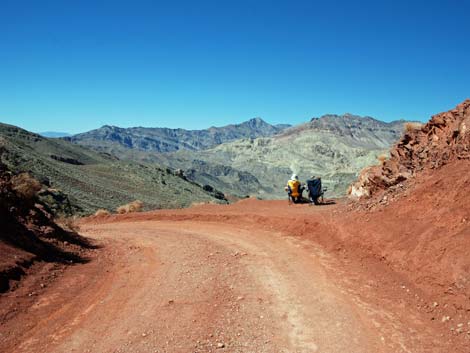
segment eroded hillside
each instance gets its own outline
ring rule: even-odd
[[[434,303],[424,308],[433,314],[432,320],[437,320],[457,335],[468,337],[469,332],[464,322],[468,322],[470,287],[469,277],[470,261],[468,256],[470,225],[470,139],[470,100],[466,100],[454,109],[433,116],[428,123],[420,125],[414,124],[408,125],[405,134],[390,151],[390,157],[380,165],[364,169],[357,181],[352,185],[351,194],[355,200],[350,206],[356,211],[344,215],[343,220],[349,224],[349,230],[343,236],[350,237],[363,247],[373,251],[397,271],[406,275],[419,289],[435,297]]]
[[[130,161],[120,161],[118,158],[105,153],[98,153],[90,149],[75,145],[63,140],[48,139],[13,126],[0,124],[0,137],[6,150],[2,158],[5,164],[15,171],[25,171],[30,172],[48,189],[44,196],[52,206],[62,210],[66,202],[70,203],[70,212],[74,213],[89,214],[100,208],[104,208],[113,211],[119,206],[135,200],[142,200],[146,208],[169,208],[189,206],[194,202],[222,202],[223,195],[214,191],[206,191],[198,184],[188,181],[180,174],[155,164],[137,163]]]
[[[284,197],[284,185],[292,173],[297,173],[302,181],[313,175],[322,176],[324,184],[329,187],[329,196],[345,196],[347,188],[355,179],[362,168],[378,162],[376,157],[386,152],[389,148],[401,135],[404,121],[385,123],[369,117],[360,117],[348,114],[342,116],[328,115],[315,119],[308,123],[291,128],[278,135],[266,138],[244,139],[224,144],[202,151],[180,151],[173,154],[157,156],[156,158],[172,166],[190,170],[191,176],[196,181],[203,180],[208,165],[228,166],[236,170],[248,173],[251,177],[244,180],[237,175],[230,181],[237,186],[237,191],[268,198]],[[227,177],[221,184],[214,181],[216,187],[230,194],[230,189],[226,189]],[[206,164],[194,165],[194,160],[202,161]],[[256,184],[260,184],[258,191],[254,190]]]
[[[37,193],[41,188],[39,182],[27,174],[13,174],[0,162],[0,287],[0,293],[14,288],[23,275],[36,263],[64,264],[85,261],[85,252],[92,247],[90,241],[71,231],[66,231],[54,222],[51,215],[46,211],[45,207],[38,202]],[[4,314],[3,310],[9,308],[1,308],[0,317]]]
[[[390,151],[390,158],[385,160],[380,165],[367,168],[362,171],[358,181],[351,187],[351,195],[355,197],[368,197],[377,195],[407,180],[412,180],[426,170],[434,170],[453,162],[470,159],[470,100],[466,100],[454,109],[434,116],[427,124],[408,124],[404,135]]]

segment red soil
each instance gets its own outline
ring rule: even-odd
[[[398,200],[370,211],[354,210],[345,202],[327,206],[288,205],[286,201],[263,201],[248,199],[229,206],[205,205],[183,210],[168,210],[85,219],[82,225],[84,233],[105,245],[95,260],[69,269],[30,302],[22,300],[39,284],[30,277],[21,288],[1,296],[3,311],[1,322],[0,351],[36,352],[93,351],[99,352],[134,351],[183,352],[193,347],[198,352],[212,351],[222,341],[225,347],[219,349],[234,352],[271,352],[278,349],[285,352],[341,351],[358,352],[467,352],[470,315],[468,306],[469,240],[467,235],[470,204],[464,195],[470,186],[467,179],[469,162],[457,162],[425,177]],[[241,304],[239,298],[264,298]],[[296,331],[281,323],[289,319]]]
[[[361,180],[361,187],[372,197],[358,204],[342,201],[328,206],[289,205],[284,201],[244,200],[232,205],[204,205],[182,210],[161,210],[152,212],[87,218],[81,223],[84,234],[104,245],[91,262],[71,267],[55,280],[47,279],[46,288],[38,289],[39,279],[47,277],[47,267],[41,267],[15,290],[0,295],[0,351],[31,352],[208,352],[215,351],[246,352],[469,352],[470,336],[470,161],[467,157],[468,141],[467,121],[470,117],[470,100],[453,111],[436,116],[426,126],[407,135],[392,153],[392,158]]]

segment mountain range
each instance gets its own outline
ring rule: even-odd
[[[166,129],[160,128],[130,128],[126,129],[108,126],[82,134],[65,138],[65,140],[117,156],[121,159],[159,164],[183,170],[187,178],[202,185],[208,184],[228,194],[240,196],[249,195],[265,198],[279,198],[284,196],[284,185],[292,173],[296,173],[303,180],[313,174],[323,177],[324,184],[328,186],[330,195],[337,196],[344,195],[350,183],[355,179],[362,168],[377,162],[377,156],[388,151],[390,147],[401,135],[405,121],[383,122],[370,117],[362,117],[351,114],[337,115],[329,114],[294,127],[287,125],[271,125],[259,118],[253,119],[241,124],[203,130]]]
[[[43,189],[40,194],[42,201],[51,209],[52,213],[79,214],[90,214],[101,208],[113,211],[119,206],[138,199],[142,201],[147,209],[188,207],[195,202],[226,202],[222,194],[213,189],[205,190],[200,185],[188,180],[180,173],[154,163],[150,164],[131,161],[122,161],[112,155],[100,152],[59,139],[49,139],[14,126],[0,123],[0,146],[3,152],[0,157],[12,172],[28,172],[41,182]]]
[[[89,132],[67,137],[50,139],[10,125],[0,124],[0,143],[5,149],[1,159],[12,171],[28,171],[43,184],[42,198],[55,212],[89,214],[101,207],[112,211],[118,206],[137,199],[143,201],[147,208],[186,207],[195,202],[226,202],[226,198],[253,196],[264,198],[284,198],[284,185],[292,173],[297,173],[302,181],[314,174],[322,177],[324,184],[329,188],[328,196],[344,196],[347,188],[364,167],[378,162],[376,157],[385,152],[402,134],[404,120],[387,123],[368,117],[361,117],[350,114],[338,115],[329,114],[296,126],[269,124],[259,118],[252,119],[244,123],[200,130],[169,129],[163,128],[123,128],[107,126]]]
[[[149,128],[141,127],[123,128],[106,125],[98,129],[64,138],[65,140],[99,150],[118,154],[124,149],[132,149],[149,152],[173,152],[181,149],[192,150],[197,150],[206,149],[227,142],[243,138],[253,138],[263,136],[270,136],[280,132],[291,125],[270,125],[260,118],[254,118],[240,124],[233,124],[221,127],[212,127],[202,130],[194,130],[159,128]]]
[[[217,188],[227,193],[244,191],[245,193],[265,198],[281,198],[285,196],[284,187],[291,174],[297,174],[302,181],[313,175],[322,177],[324,185],[328,187],[330,196],[345,196],[348,187],[356,178],[361,169],[367,166],[378,163],[377,157],[387,152],[391,146],[402,135],[404,120],[385,123],[369,117],[361,117],[349,114],[343,115],[328,115],[285,130],[274,136],[239,140],[222,144],[209,149],[198,151],[181,150],[177,152],[155,155],[154,158],[163,164],[176,168],[187,169],[188,176],[198,182],[210,182]],[[220,166],[227,166],[231,168],[229,174],[218,174],[214,175],[214,171],[220,170]],[[219,181],[212,180],[215,176]],[[238,170],[238,175],[232,172]]]

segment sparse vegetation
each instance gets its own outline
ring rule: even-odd
[[[34,198],[41,189],[41,184],[34,178],[30,174],[26,173],[23,173],[16,175],[11,178],[12,189],[14,190],[17,195],[26,200],[30,200]]]
[[[211,204],[212,205],[216,205],[219,203],[214,200],[209,200],[211,201],[199,202],[195,202],[191,203],[190,208],[199,206]]]
[[[109,216],[111,213],[107,210],[103,209],[99,209],[95,212],[94,216],[99,217]]]
[[[414,122],[408,122],[404,124],[404,126],[405,132],[409,133],[415,131],[421,130],[421,129],[423,125],[422,123]]]
[[[377,156],[377,158],[380,163],[380,164],[384,164],[384,163],[387,159],[388,158],[387,154],[379,154],[381,155]]]
[[[0,160],[12,171],[27,171],[41,182],[43,187],[38,196],[51,210],[55,214],[66,214],[93,215],[97,209],[106,209],[112,212],[119,206],[134,200],[141,200],[149,209],[164,208],[176,208],[187,207],[194,201],[206,201],[214,199],[214,195],[203,190],[200,186],[173,175],[171,170],[167,170],[159,164],[141,163],[133,161],[122,161],[108,154],[98,153],[63,140],[58,139],[50,140],[13,126],[0,123],[0,147],[4,142],[7,147]],[[52,155],[67,158],[71,158],[79,162],[73,164],[63,162],[51,157]],[[41,195],[44,190],[45,194]]]
[[[118,214],[124,214],[136,212],[140,212],[142,210],[143,206],[143,202],[139,200],[136,200],[125,205],[119,206],[116,210]]]
[[[80,227],[78,223],[78,217],[76,216],[70,217],[60,216],[55,219],[56,223],[60,226],[66,230],[76,233],[80,232]]]

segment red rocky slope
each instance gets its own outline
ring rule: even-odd
[[[357,182],[351,188],[350,192],[351,196],[361,198],[375,196],[392,187],[398,185],[406,180],[413,179],[423,171],[439,168],[452,162],[470,159],[470,100],[466,100],[454,109],[434,116],[427,124],[420,126],[409,124],[402,138],[392,149],[390,153],[390,159],[385,160],[381,165],[367,168],[362,171]]]

